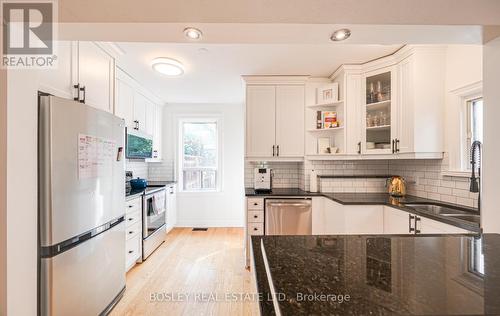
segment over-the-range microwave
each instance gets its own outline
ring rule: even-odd
[[[125,154],[126,158],[131,159],[145,159],[153,157],[153,139],[151,135],[141,132],[132,128],[126,128],[126,147]]]

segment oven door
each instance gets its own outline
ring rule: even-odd
[[[143,216],[143,239],[147,238],[163,226],[166,222],[166,190],[162,190],[149,195],[146,195],[144,199]]]

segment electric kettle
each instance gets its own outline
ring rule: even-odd
[[[386,184],[386,185],[388,192],[391,196],[398,197],[402,197],[406,195],[406,182],[404,178],[399,176],[393,176],[389,178],[388,177]]]

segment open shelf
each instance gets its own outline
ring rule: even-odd
[[[332,131],[341,130],[345,128],[342,126],[339,127],[331,128],[314,129],[309,129],[308,132],[319,132]]]
[[[369,130],[378,130],[376,131],[390,130],[391,126],[392,125],[381,125],[383,126],[378,126],[366,127],[367,132]]]
[[[343,100],[339,100],[334,102],[322,104],[317,104],[309,105],[308,108],[318,108],[331,107],[335,107],[342,104],[344,102]]]
[[[385,109],[391,104],[391,100],[384,100],[386,101],[382,101],[373,103],[366,104],[366,109],[370,111],[374,110],[378,110]]]

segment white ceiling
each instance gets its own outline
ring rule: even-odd
[[[360,63],[390,54],[398,49],[400,45],[306,44],[201,44],[161,43],[123,43],[116,43],[125,53],[117,58],[118,65],[160,98],[167,103],[240,103],[244,101],[244,91],[240,75],[309,75],[317,77],[326,77],[332,74],[339,65],[346,63]],[[153,71],[150,64],[155,57],[170,57],[176,59],[185,65],[185,72],[183,76],[174,78],[166,77]]]

